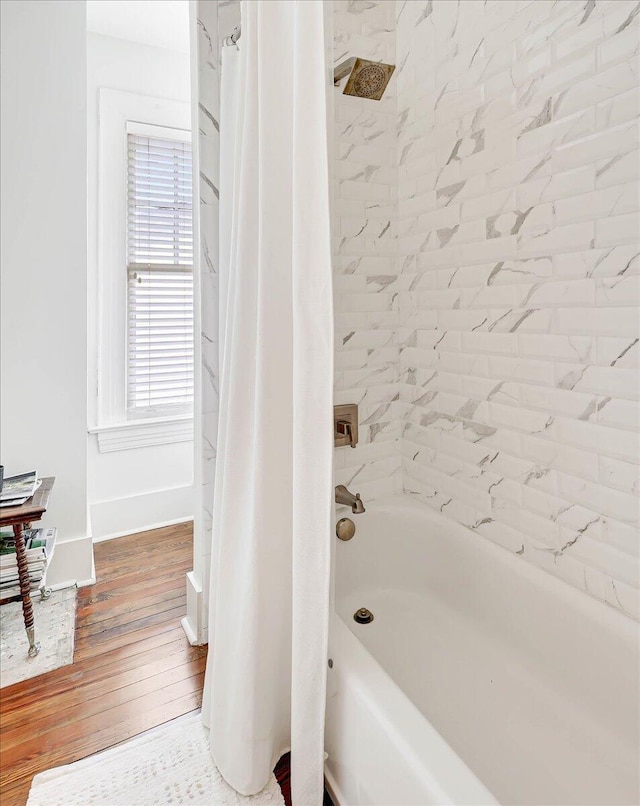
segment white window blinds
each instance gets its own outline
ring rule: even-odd
[[[127,312],[128,340],[127,375],[127,406],[131,416],[162,415],[184,412],[192,406],[194,374],[193,343],[193,264],[191,143],[187,141],[129,132],[128,137],[128,213],[127,236],[128,299]]]

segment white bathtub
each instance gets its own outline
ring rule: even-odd
[[[349,543],[336,542],[336,605],[331,627],[326,739],[328,784],[339,806],[405,806],[409,804],[570,804],[608,806],[640,803],[639,758],[639,640],[637,623],[428,509],[406,495],[371,504],[364,515],[354,516],[358,531]],[[375,613],[373,623],[359,626],[352,617],[363,605]]]

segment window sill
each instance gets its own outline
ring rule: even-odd
[[[179,417],[147,419],[131,421],[112,425],[98,426],[88,429],[89,433],[97,436],[98,448],[101,453],[133,449],[150,446],[168,444],[193,440],[193,415],[185,415]]]

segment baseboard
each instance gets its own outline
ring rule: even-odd
[[[95,557],[92,549],[91,556],[91,574],[89,578],[82,580],[77,581],[77,587],[80,588],[87,586],[93,585],[97,580],[95,569]]]
[[[69,580],[46,586],[53,591],[57,591],[70,588],[80,588],[92,585],[96,583],[97,579],[94,577],[81,581]]]
[[[158,529],[183,523],[188,523],[193,521],[193,516],[189,517],[181,517],[156,523],[149,524],[142,529],[138,528],[134,529],[128,529],[124,531],[93,538],[93,543],[97,543],[104,542],[123,537],[143,531]]]
[[[158,528],[193,520],[194,493],[192,485],[159,490],[133,496],[98,502],[90,503],[90,513],[94,543],[142,531]]]
[[[196,646],[207,644],[207,638],[206,629],[203,623],[203,589],[192,570],[186,574],[187,615],[181,621],[182,626],[185,633],[190,644]]]
[[[55,549],[51,563],[47,571],[47,585],[55,590],[74,586],[81,587],[95,583],[95,570],[92,541],[90,536],[67,540],[60,540],[56,541]]]
[[[189,642],[190,645],[195,646],[200,645],[197,640],[196,634],[189,621],[188,617],[184,616],[181,620],[181,625]]]

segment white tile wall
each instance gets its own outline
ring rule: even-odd
[[[195,326],[201,330],[195,347],[200,369],[196,376],[195,427],[194,486],[197,491],[194,518],[194,571],[199,583],[204,582],[205,597],[208,603],[208,575],[212,536],[212,515],[217,439],[218,405],[218,244],[219,180],[220,54],[219,5],[200,0],[197,6],[197,39],[198,159],[200,209],[198,223],[200,270],[195,282],[195,297],[199,302]],[[189,617],[195,631],[207,624],[207,606],[201,605],[201,613],[189,602]],[[198,640],[206,640],[204,632],[198,635]]]
[[[369,498],[401,489],[536,565],[635,617],[639,617],[638,508],[638,367],[640,351],[638,319],[638,55],[640,4],[635,0],[485,0],[400,0],[396,2],[335,2],[335,58],[358,55],[397,63],[396,72],[381,103],[336,95],[335,250],[337,402],[360,402],[363,442],[357,450],[336,450],[336,476]]]
[[[199,301],[196,321],[201,333],[196,346],[200,369],[196,381],[195,431],[198,448],[195,455],[194,485],[197,492],[194,517],[194,576],[204,592],[203,602],[196,607],[188,600],[188,619],[199,640],[205,641],[208,618],[209,572],[212,537],[212,517],[217,448],[217,432],[219,401],[218,388],[219,373],[218,358],[218,248],[219,169],[220,67],[222,41],[240,24],[240,0],[219,0],[215,2],[200,0],[196,6],[197,22],[197,44],[198,156],[200,212],[199,221],[199,254],[200,270],[196,282],[196,297]]]
[[[401,491],[400,350],[397,339],[399,324],[399,296],[397,226],[396,104],[395,87],[392,83],[380,102],[347,96],[335,89],[334,188],[333,219],[336,347],[335,403],[358,403],[360,416],[360,443],[356,449],[340,448],[335,451],[336,482],[352,486],[366,499]],[[368,0],[334,0],[334,58],[337,64],[352,54],[395,64],[395,7],[393,2],[372,2]]]

